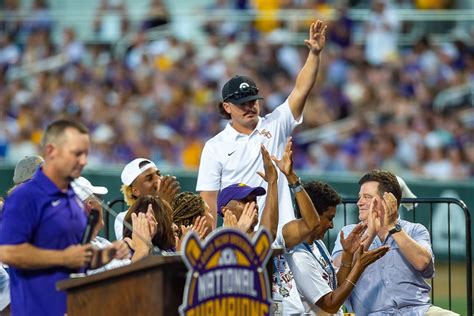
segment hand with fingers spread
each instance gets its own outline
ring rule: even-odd
[[[63,255],[63,266],[73,269],[78,269],[87,265],[91,262],[93,255],[93,250],[91,244],[87,244],[85,245],[72,245],[63,250],[62,257]]]
[[[251,203],[246,203],[246,204],[243,210],[240,218],[237,225],[239,229],[243,232],[248,233],[251,228],[256,224],[257,212],[256,203],[254,202],[249,202]]]
[[[134,253],[132,260],[133,261],[140,259],[149,254],[152,247],[152,238],[150,229],[150,225],[144,213],[131,213],[132,223],[132,227],[133,227],[131,243],[127,240],[128,244],[133,247]]]
[[[368,266],[382,257],[390,250],[389,246],[382,246],[372,250],[366,251],[363,248],[361,245],[356,253],[356,258],[354,266],[354,269],[359,268],[363,270]]]
[[[378,211],[378,205],[379,201],[374,197],[370,205],[368,213],[367,224],[367,234],[369,238],[372,238],[379,233],[381,225],[381,216]]]
[[[313,54],[317,55],[321,52],[325,45],[325,36],[327,27],[322,21],[318,20],[317,21],[311,24],[309,31],[309,37],[308,39],[304,41],[307,46]]]
[[[364,234],[367,228],[367,225],[363,223],[358,223],[355,227],[347,237],[347,238],[344,237],[344,233],[341,229],[340,235],[340,239],[343,250],[351,255],[355,255],[353,254],[359,249],[361,244],[367,237],[368,236]]]
[[[149,226],[149,230],[151,238],[152,238],[156,235],[157,231],[158,224],[156,219],[155,216],[152,204],[149,204],[146,212],[145,217],[147,221]]]
[[[238,228],[238,222],[236,217],[231,211],[226,208],[225,207],[222,211],[223,217],[224,217],[223,222],[223,226],[225,227],[229,227]]]
[[[265,181],[269,183],[273,183],[277,181],[278,179],[278,174],[275,166],[273,163],[269,153],[263,144],[261,144],[261,151],[263,162],[264,168],[264,172],[260,171],[257,172]]]
[[[172,201],[175,195],[178,194],[181,188],[179,183],[176,178],[177,177],[166,175],[168,176],[162,176],[160,182],[158,189],[157,195],[161,198],[169,203],[172,203]]]
[[[272,160],[274,161],[276,165],[279,169],[287,178],[293,174],[294,174],[293,166],[292,147],[292,137],[289,137],[284,150],[281,160],[279,160],[274,156],[272,156]]]
[[[195,220],[193,225],[193,229],[198,235],[200,239],[202,239],[206,237],[208,232],[207,221],[205,216],[197,216]]]
[[[382,199],[383,217],[382,225],[386,230],[390,230],[397,223],[398,219],[398,207],[397,200],[393,194],[389,192],[385,192]]]

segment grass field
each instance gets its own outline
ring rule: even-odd
[[[433,285],[433,291],[434,295],[433,300],[434,304],[443,308],[449,309],[458,313],[461,315],[467,315],[467,304],[468,300],[473,298],[467,298],[466,289],[466,269],[465,264],[461,263],[451,264],[451,309],[449,306],[450,286],[448,268],[448,263],[436,263],[436,273]]]

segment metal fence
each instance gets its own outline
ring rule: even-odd
[[[471,225],[471,218],[469,210],[464,202],[458,199],[452,198],[412,198],[408,199],[402,199],[402,204],[411,206],[409,211],[403,211],[401,206],[401,217],[412,222],[420,223],[426,226],[431,236],[432,246],[433,252],[436,253],[439,246],[436,239],[433,234],[433,215],[435,209],[439,210],[440,205],[443,212],[446,208],[445,220],[441,219],[446,224],[447,242],[447,256],[441,256],[442,261],[447,261],[448,269],[448,307],[451,311],[453,307],[452,300],[452,291],[453,287],[452,276],[452,264],[454,260],[461,261],[465,261],[466,289],[466,307],[467,315],[473,315],[472,268],[472,248]],[[463,228],[457,226],[455,230],[451,230],[452,222],[452,213],[458,211],[461,209],[464,216],[465,234],[464,247],[460,247],[466,250],[461,254],[452,254],[452,233],[457,232]],[[342,213],[338,212],[337,218],[342,218],[343,226],[354,223],[354,218],[349,218],[349,207],[354,207],[357,203],[357,198],[344,198],[339,209],[342,209]],[[126,210],[126,205],[123,199],[117,199],[108,203],[108,206],[118,212]],[[108,211],[105,221],[105,234],[106,238],[110,238],[109,226],[113,225],[114,217]],[[325,241],[329,249],[332,249],[335,237],[339,230],[335,228],[332,233],[328,233]],[[435,278],[431,278],[431,284],[432,288],[431,293],[431,302],[436,305],[435,292],[437,288]]]

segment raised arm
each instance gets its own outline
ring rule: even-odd
[[[306,61],[299,73],[296,80],[295,86],[289,97],[289,105],[292,113],[295,120],[299,120],[302,114],[306,100],[310,92],[316,81],[318,71],[320,62],[320,54],[325,44],[325,38],[326,26],[322,21],[318,20],[316,22],[312,23],[309,29],[309,38],[304,42],[309,49],[309,53]]]
[[[263,161],[264,169],[264,173],[259,171],[258,173],[268,184],[267,192],[266,196],[265,205],[261,217],[260,226],[267,228],[270,232],[273,239],[275,239],[278,225],[279,212],[278,203],[278,189],[277,185],[278,175],[276,168],[273,163],[269,153],[266,149],[262,143],[261,148],[261,152]]]
[[[219,191],[215,190],[217,191],[202,191],[201,190],[200,195],[203,199],[208,205],[211,213],[214,219],[214,222],[212,226],[213,231],[216,228],[217,224],[217,199],[218,193]]]
[[[301,214],[301,218],[293,220],[284,225],[282,229],[282,232],[285,243],[285,247],[290,248],[306,240],[309,236],[320,223],[320,218],[310,198],[301,183],[293,168],[292,151],[292,138],[290,137],[286,145],[284,153],[280,161],[276,157],[272,157],[280,170],[286,177],[290,186],[297,187],[294,189],[295,193],[295,197]]]

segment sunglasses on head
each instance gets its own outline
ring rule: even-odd
[[[241,87],[239,87],[239,90],[232,93],[226,96],[223,101],[227,101],[229,99],[240,99],[248,96],[252,96],[257,95],[259,91],[257,87],[248,85],[244,85]]]

